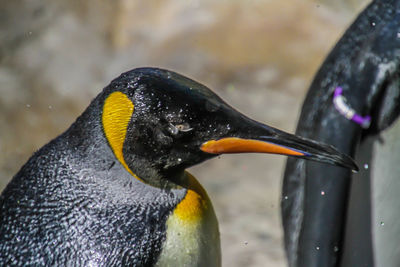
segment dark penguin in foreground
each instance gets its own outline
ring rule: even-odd
[[[335,267],[382,266],[389,267],[400,266],[400,228],[399,224],[400,214],[399,194],[400,188],[400,119],[400,8],[400,0],[375,0],[360,14],[331,52],[316,75],[304,103],[296,133],[303,136],[332,144],[345,154],[354,155],[362,170],[356,174],[342,168],[321,165],[292,158],[288,159],[283,186],[282,201],[282,211],[285,234],[285,245],[290,267]],[[367,128],[345,117],[335,105],[335,91],[338,86],[342,87],[347,106],[363,117],[370,116],[370,124]]]
[[[173,72],[151,68],[141,68],[124,73],[103,90],[69,129],[34,154],[15,176],[0,197],[0,265],[110,266],[220,266],[220,250],[218,226],[212,205],[205,191],[193,176],[185,172],[186,168],[223,153],[257,152],[283,154],[328,163],[353,169],[357,168],[352,160],[332,147],[289,134],[252,120],[236,111],[203,85]]]

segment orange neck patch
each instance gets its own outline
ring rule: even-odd
[[[183,186],[187,188],[187,192],[185,198],[175,207],[174,213],[180,219],[187,222],[195,222],[202,218],[209,209],[212,208],[210,200],[205,190],[195,178],[189,173],[185,171],[185,174],[187,177],[186,183]]]
[[[102,118],[102,122],[105,135],[117,159],[132,176],[141,181],[141,179],[135,175],[125,162],[123,155],[123,146],[126,136],[127,128],[134,110],[134,106],[132,102],[126,95],[121,92],[115,92],[110,94],[104,102]]]

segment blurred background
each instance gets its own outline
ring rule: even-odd
[[[253,118],[293,133],[302,102],[311,79],[326,55],[368,1],[362,0],[200,0],[149,0],[145,1],[123,0],[106,1],[0,0],[0,192],[34,151],[65,130],[107,84],[121,73],[139,66],[155,66],[170,69],[190,77],[208,86],[234,107]],[[190,170],[204,186],[212,199],[219,219],[222,244],[223,266],[285,266],[280,217],[280,187],[285,158],[277,155],[227,155],[195,167]]]

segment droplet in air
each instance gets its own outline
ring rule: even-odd
[[[316,250],[320,250],[320,247],[318,246],[317,245]]]
[[[397,38],[400,38],[400,32],[397,33]]]
[[[373,22],[370,24],[374,27],[377,25],[375,24],[377,23]]]
[[[226,90],[231,92],[235,91],[235,86],[232,84],[228,84],[227,88],[228,89]]]
[[[29,108],[32,106],[30,104],[26,104],[26,107]]]
[[[325,195],[325,192],[323,191],[321,191],[321,195]]]
[[[284,199],[287,200],[288,198],[288,196],[284,196]]]
[[[369,165],[368,164],[364,164],[364,169],[368,169],[369,167]]]
[[[338,252],[339,251],[339,247],[338,246],[334,246],[334,252]]]
[[[183,160],[180,158],[177,159],[179,163],[180,162]]]
[[[50,109],[52,109],[52,106],[50,105],[47,107]]]

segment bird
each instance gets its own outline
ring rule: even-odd
[[[147,67],[130,70],[111,81],[67,130],[33,154],[12,179],[0,196],[0,265],[31,266],[221,266],[220,239],[217,218],[209,197],[195,177],[184,169],[224,153],[267,153],[280,154],[332,164],[355,170],[359,168],[352,159],[331,146],[290,134],[250,119],[230,106],[204,85],[175,72],[163,69]]]
[[[400,1],[374,0],[360,13],[333,48],[316,74],[311,84],[303,105],[296,132],[298,135],[332,144],[346,154],[353,155],[363,168],[359,173],[353,173],[341,168],[299,161],[293,158],[288,160],[284,177],[281,204],[286,253],[289,267],[333,266],[338,267],[367,266],[400,266],[400,254],[398,253],[400,228],[396,226],[400,216],[398,207],[399,171],[397,167],[399,146],[399,107],[400,83],[397,75],[400,71],[400,34]],[[337,91],[343,91],[340,96],[346,105],[336,105]],[[368,119],[369,123],[365,124],[354,118],[358,115]],[[343,108],[354,115],[344,112]]]

